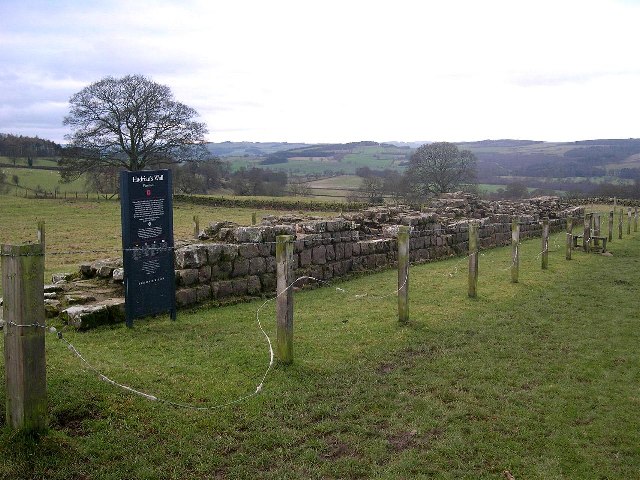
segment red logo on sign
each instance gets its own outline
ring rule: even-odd
[[[151,196],[151,190],[149,189],[146,190],[146,195],[149,196]]]

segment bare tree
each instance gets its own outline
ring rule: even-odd
[[[168,86],[158,84],[141,75],[128,75],[122,78],[106,77],[84,88],[70,98],[70,110],[63,123],[71,128],[72,133],[65,137],[70,143],[63,151],[60,162],[62,178],[71,180],[97,167],[114,167],[133,171],[202,158],[208,153],[203,142],[207,129],[205,124],[194,120],[198,114],[194,109],[174,100],[172,92]]]
[[[420,196],[427,196],[431,194],[438,194],[452,191],[463,184],[475,182],[475,157],[470,151],[466,150],[459,151],[456,145],[448,142],[439,142],[420,146],[410,158],[407,178],[413,191]]]

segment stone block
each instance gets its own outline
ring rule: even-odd
[[[263,241],[263,237],[262,235],[264,227],[259,227],[238,227],[234,230],[233,235],[235,242],[240,243],[259,243]]]
[[[205,265],[198,270],[198,283],[202,284],[207,283],[211,280],[212,269],[210,265]]]
[[[250,295],[256,295],[260,294],[261,288],[261,282],[259,276],[254,275],[247,277],[247,293]]]
[[[310,249],[305,249],[300,252],[299,257],[299,261],[300,267],[305,267],[311,264],[312,262],[312,250]]]
[[[266,262],[264,257],[249,258],[249,275],[257,275],[261,274],[266,273]]]
[[[190,286],[196,284],[198,281],[199,269],[183,269],[177,271],[178,285],[183,286]]]
[[[238,251],[240,257],[247,258],[253,258],[259,256],[259,249],[257,244],[244,244],[239,246]]]
[[[177,306],[181,307],[185,307],[197,303],[197,288],[186,288],[184,289],[180,289],[176,291],[176,302]]]
[[[73,306],[66,309],[61,312],[60,316],[63,322],[79,330],[83,330],[110,323],[109,312],[105,305],[95,305],[93,306]]]
[[[315,247],[314,247],[312,251],[312,263],[316,265],[321,265],[326,264],[326,247],[322,245],[319,246]]]
[[[276,260],[274,256],[270,256],[265,258],[266,267],[266,271],[267,273],[271,273],[276,272],[277,265]]]
[[[226,280],[212,283],[212,293],[215,298],[224,298],[233,295],[233,286],[231,281]]]
[[[325,248],[325,252],[326,261],[329,262],[335,260],[335,250],[333,245],[327,245]]]
[[[263,292],[275,292],[276,288],[276,278],[275,274],[265,274],[260,276],[261,283]]]
[[[62,283],[68,281],[72,276],[72,274],[68,273],[59,273],[55,274],[52,274],[52,280],[51,278],[52,283]]]
[[[343,243],[339,243],[334,246],[335,254],[335,260],[340,261],[338,260],[342,260],[345,256],[345,244]]]
[[[211,285],[207,284],[205,285],[201,285],[195,288],[197,301],[198,303],[203,302],[204,302],[211,299],[212,293]]]
[[[228,262],[234,260],[238,255],[238,245],[228,244],[223,244],[220,256],[220,260],[223,262]]]
[[[218,263],[220,260],[223,248],[221,244],[207,244],[205,248],[207,253],[207,264],[212,265]]]
[[[114,269],[112,277],[114,282],[118,282],[119,283],[123,282],[124,278],[124,269],[122,268],[118,268]]]
[[[232,285],[233,293],[234,296],[243,296],[247,294],[247,280],[246,278],[244,279],[239,279],[233,280],[231,281]]]
[[[208,260],[206,246],[204,245],[187,245],[187,246],[180,248],[175,251],[176,266],[180,269],[194,268],[198,268],[206,264]]]
[[[236,277],[246,276],[249,271],[249,260],[244,258],[239,257],[234,260],[233,264],[233,268],[231,276]]]

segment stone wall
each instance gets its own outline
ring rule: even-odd
[[[294,254],[293,259],[296,277],[308,276],[323,280],[345,277],[356,273],[389,268],[395,264],[397,255],[396,237],[398,225],[408,225],[412,227],[410,238],[410,261],[415,262],[431,261],[457,255],[466,255],[468,248],[468,220],[440,224],[433,212],[418,212],[399,209],[377,209],[371,212],[337,219],[304,221],[289,225],[274,223],[283,219],[267,218],[266,224],[252,227],[240,227],[213,225],[202,236],[216,239],[216,243],[204,242],[182,246],[176,250],[177,302],[179,306],[187,306],[211,300],[220,300],[230,297],[257,296],[274,293],[276,284],[275,241],[276,235],[287,234],[294,237]],[[484,249],[511,244],[511,215],[493,214],[479,220],[480,249]],[[538,216],[524,214],[520,219],[522,239],[540,236],[542,229]],[[566,227],[566,216],[580,217],[585,213],[580,207],[556,212],[550,220],[550,232],[563,231]]]
[[[275,243],[277,235],[291,235],[294,240],[294,264],[296,277],[313,277],[326,281],[393,267],[397,259],[397,233],[400,225],[410,226],[410,260],[415,263],[467,255],[469,218],[479,222],[479,247],[484,249],[511,244],[511,216],[519,217],[522,240],[542,235],[541,218],[550,217],[550,232],[564,231],[567,217],[582,219],[585,208],[569,206],[553,196],[518,202],[488,202],[460,193],[445,196],[418,211],[405,206],[373,208],[331,219],[292,214],[279,217],[265,217],[259,225],[247,227],[225,222],[213,222],[201,232],[199,241],[177,243],[175,254],[177,304],[183,307],[211,301],[224,302],[238,298],[257,297],[274,294],[276,285]],[[124,317],[123,271],[121,258],[87,263],[75,275],[59,275],[46,293],[47,316],[61,316],[66,323],[82,329],[105,323],[120,322]],[[579,222],[574,222],[575,228],[581,229]]]

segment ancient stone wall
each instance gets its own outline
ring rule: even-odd
[[[294,226],[280,225],[230,228],[222,234],[226,238],[234,239],[239,243],[201,243],[184,246],[176,250],[177,302],[179,306],[186,306],[210,300],[218,300],[234,296],[257,296],[275,292],[275,232],[294,236],[294,269],[297,277],[308,276],[327,281],[356,273],[389,268],[396,262],[397,252],[396,236],[398,225],[410,225],[412,229],[410,236],[410,260],[414,262],[431,261],[457,255],[465,255],[468,249],[468,221],[459,221],[448,224],[434,223],[433,214],[413,212],[410,216],[383,219],[391,224],[378,223],[378,231],[348,219],[320,220],[299,223]],[[484,249],[511,244],[511,215],[492,215],[479,220],[480,248]],[[540,235],[542,227],[537,217],[524,215],[520,219],[522,240]],[[579,209],[562,212],[549,222],[552,233],[566,229],[566,215],[582,216],[583,212]]]
[[[584,217],[584,208],[569,206],[553,196],[521,202],[485,202],[474,197],[458,194],[442,198],[418,211],[405,207],[379,207],[330,219],[297,215],[264,218],[261,224],[249,227],[238,226],[227,222],[213,222],[200,233],[200,241],[177,244],[175,254],[177,304],[182,307],[212,301],[223,302],[232,298],[255,297],[274,294],[276,284],[275,244],[277,235],[291,235],[294,240],[294,264],[296,277],[312,277],[325,281],[392,267],[397,261],[397,232],[400,225],[410,226],[410,260],[415,263],[466,255],[468,250],[468,231],[470,218],[479,223],[479,245],[482,250],[511,243],[511,221],[514,216],[519,219],[522,239],[541,236],[540,219],[549,217],[551,232],[564,231],[567,217],[580,218]],[[122,259],[92,261],[80,267],[80,279],[57,283],[46,302],[49,316],[61,315],[66,322],[80,328],[89,328],[94,324],[123,321]],[[95,311],[102,315],[98,322]]]

